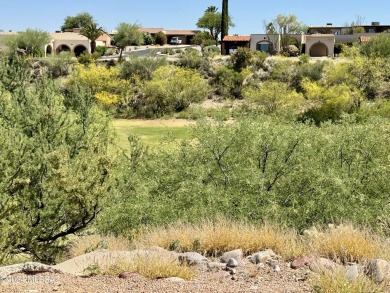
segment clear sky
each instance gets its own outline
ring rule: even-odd
[[[2,0],[0,6],[0,30],[22,31],[28,28],[40,29],[52,32],[59,30],[66,16],[73,16],[80,12],[87,12],[91,14],[99,25],[111,32],[120,22],[137,23],[146,28],[161,27],[168,29],[196,29],[196,22],[208,6],[217,6],[221,10],[222,0],[128,0],[41,0]],[[390,0],[373,0],[369,1],[357,0],[330,0],[324,1],[294,0],[229,0],[229,12],[236,26],[229,30],[229,34],[248,35],[252,33],[260,33],[264,32],[263,21],[271,21],[277,14],[295,14],[301,22],[307,25],[324,25],[329,22],[336,26],[355,21],[359,15],[368,24],[376,20],[385,25],[390,25]]]

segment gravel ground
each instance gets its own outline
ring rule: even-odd
[[[0,292],[5,292],[9,293],[14,292],[20,293],[45,292],[73,292],[77,293],[102,292],[164,292],[168,293],[173,292],[222,292],[226,293],[233,292],[256,292],[297,293],[312,292],[307,282],[303,280],[306,272],[304,269],[294,270],[290,269],[284,262],[281,266],[281,272],[274,272],[270,267],[258,268],[251,264],[238,268],[236,274],[230,275],[225,271],[221,271],[209,272],[199,271],[195,279],[190,281],[171,281],[167,279],[149,280],[135,273],[130,274],[130,277],[124,279],[114,276],[77,277],[69,274],[60,274],[46,273],[30,275],[22,274],[15,274],[0,282]]]

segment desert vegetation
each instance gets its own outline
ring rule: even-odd
[[[0,235],[0,254],[2,263],[10,263],[19,255],[49,263],[57,262],[75,249],[75,234],[85,240],[88,235],[109,236],[139,247],[157,245],[171,250],[194,251],[214,256],[231,249],[240,248],[247,254],[270,247],[287,260],[308,254],[329,258],[340,263],[363,262],[371,258],[390,259],[388,253],[390,229],[390,101],[390,70],[386,43],[390,37],[384,35],[363,45],[344,49],[343,58],[312,62],[306,55],[298,58],[275,57],[241,48],[230,58],[221,58],[213,49],[177,51],[174,61],[159,56],[133,57],[117,64],[96,64],[93,58],[82,64],[67,53],[40,59],[30,56],[2,53],[0,63]],[[125,119],[175,118],[190,118],[196,121],[171,131],[161,139],[144,137],[152,134],[126,127]],[[84,249],[108,247],[108,242],[97,240]],[[203,108],[202,102],[218,103],[218,108]],[[174,267],[189,279],[193,271]],[[326,288],[328,280],[324,277],[315,285]],[[138,270],[147,270],[143,262],[137,262]],[[362,279],[361,288],[372,285]],[[159,129],[149,128],[150,133],[160,133]],[[315,226],[315,237],[308,237]],[[159,277],[148,271],[144,275]]]

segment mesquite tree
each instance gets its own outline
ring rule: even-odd
[[[11,60],[0,60],[0,219],[0,260],[7,255],[21,253],[28,253],[35,259],[52,264],[58,252],[63,250],[66,236],[76,233],[87,227],[95,218],[101,209],[100,203],[110,187],[111,163],[107,152],[109,141],[109,120],[104,113],[88,101],[93,101],[87,93],[80,92],[79,96],[72,98],[78,102],[72,109],[64,105],[64,98],[57,86],[51,81],[44,78],[33,80],[29,74],[30,70],[25,61],[17,59]]]

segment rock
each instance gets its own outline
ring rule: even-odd
[[[319,273],[327,271],[334,271],[340,267],[341,266],[332,261],[326,258],[317,258],[313,260],[309,265],[310,270],[314,272]]]
[[[24,263],[18,264],[2,267],[0,269],[0,279],[5,278],[6,278],[10,275],[18,273],[25,273],[29,274],[36,273],[43,273],[47,272],[52,273],[63,273],[63,271],[52,266],[51,266],[36,262],[28,262]]]
[[[281,269],[279,265],[275,265],[273,268],[274,271],[276,272],[280,272],[281,270]]]
[[[209,271],[218,270],[222,270],[226,268],[226,263],[214,262],[210,262],[206,264],[208,265],[207,266]]]
[[[163,279],[166,281],[173,282],[185,282],[185,280],[181,278],[177,277],[169,277],[171,278],[167,278]]]
[[[278,256],[270,249],[268,249],[263,251],[255,253],[248,257],[249,261],[254,264],[265,263],[271,259],[275,258]]]
[[[220,261],[224,263],[226,263],[232,258],[236,260],[239,264],[240,265],[242,265],[243,264],[242,259],[243,253],[241,249],[237,249],[232,251],[226,252],[221,256]]]
[[[364,271],[367,276],[371,278],[374,282],[381,283],[385,281],[385,280],[390,281],[390,263],[384,260],[380,259],[374,259],[370,261],[369,261],[365,267],[364,266]]]
[[[214,272],[214,276],[218,278],[227,278],[231,276],[230,272],[226,271],[219,271],[215,273]]]
[[[230,259],[229,259],[226,265],[227,267],[234,268],[238,266],[239,264],[237,260],[233,258],[232,258]]]
[[[208,261],[208,259],[200,254],[196,252],[187,252],[185,253],[180,253],[178,256],[180,262],[189,264],[190,265],[195,265],[201,263],[207,263]]]
[[[312,259],[314,258],[305,256],[303,257],[297,258],[293,260],[290,266],[293,269],[297,269],[302,267],[307,266],[314,260]]]
[[[357,264],[351,264],[346,267],[346,277],[349,281],[353,281],[357,279],[359,275],[359,272]]]

